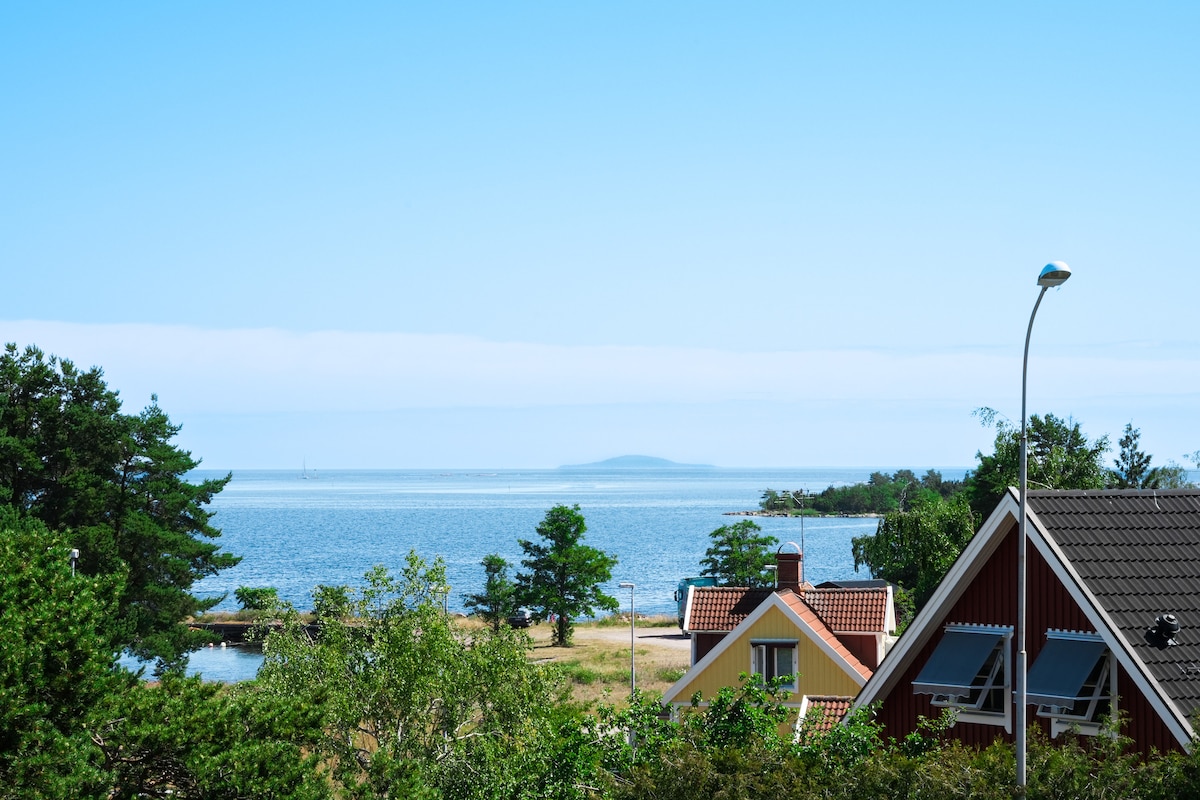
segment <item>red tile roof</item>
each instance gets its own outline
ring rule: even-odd
[[[764,600],[774,591],[770,589],[751,589],[743,587],[693,587],[690,615],[687,621],[687,631],[692,632],[729,632],[749,615]]]
[[[871,588],[811,588],[804,591],[802,597],[831,629],[838,632],[887,632],[888,591],[885,587]]]
[[[853,701],[853,697],[831,696],[808,696],[804,717],[799,722],[800,735],[803,741],[808,735],[829,731],[845,717],[849,710]]]
[[[805,601],[791,591],[779,592],[781,599],[819,636],[843,659],[866,680],[870,678],[873,671],[862,663],[838,638]]]
[[[886,587],[860,588],[814,588],[808,585],[800,595],[828,627],[837,632],[888,632],[888,592]],[[687,629],[691,632],[729,632],[735,627],[773,592],[769,589],[751,589],[743,587],[694,587]],[[774,590],[783,595],[793,595],[792,590]]]

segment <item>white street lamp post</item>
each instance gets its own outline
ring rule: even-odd
[[[1027,413],[1026,408],[1028,356],[1031,332],[1038,308],[1048,288],[1059,286],[1071,276],[1071,270],[1065,262],[1056,261],[1044,266],[1037,281],[1041,289],[1030,317],[1025,340],[1022,374],[1020,456],[1019,473],[1020,516],[1019,520],[1017,621],[1018,650],[1015,679],[1016,691],[1016,777],[1018,796],[1025,797],[1027,785],[1027,601],[1027,430]]]
[[[631,596],[630,621],[631,641],[631,703],[634,697],[636,684],[635,673],[635,588],[635,584],[631,582],[620,582],[619,588],[630,590]]]

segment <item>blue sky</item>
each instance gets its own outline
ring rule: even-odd
[[[1021,350],[1042,264],[1064,259],[1075,275],[1041,304],[1031,350],[1029,410],[1076,417],[1088,434],[1117,436],[1130,421],[1159,463],[1200,449],[1200,327],[1198,323],[1200,6],[1189,4],[590,3],[323,4],[254,3],[5,4],[0,10],[0,330],[3,340],[36,345],[85,365],[99,364],[133,412],[154,394],[183,429],[178,440],[214,468],[550,467],[632,453],[727,466],[970,465],[993,438],[970,413],[982,405],[1019,419]]]

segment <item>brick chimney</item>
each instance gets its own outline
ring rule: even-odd
[[[780,547],[776,555],[777,561],[776,584],[778,589],[789,589],[799,592],[802,581],[802,565],[803,555],[798,546],[791,541]],[[782,552],[788,547],[792,548],[796,552]]]

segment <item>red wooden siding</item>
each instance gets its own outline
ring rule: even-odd
[[[693,633],[692,636],[694,640],[695,652],[695,662],[699,661],[703,658],[723,640],[727,634],[725,633]],[[749,669],[749,658],[747,658],[747,669]]]
[[[930,704],[930,695],[914,693],[912,683],[940,641],[945,624],[968,623],[1013,626],[1017,615],[1016,601],[1017,527],[1014,522],[1004,539],[951,611],[938,621],[937,630],[883,699],[878,719],[885,727],[885,735],[899,738],[915,728],[918,717],[937,718],[942,710]],[[1032,667],[1044,643],[1048,629],[1091,631],[1093,626],[1032,544],[1028,549],[1027,606],[1029,633],[1027,638],[1028,664]],[[1139,751],[1180,749],[1173,736],[1128,676],[1118,670],[1118,708],[1129,716],[1125,732],[1133,738]],[[953,730],[953,737],[973,746],[986,746],[998,738],[1011,742],[1013,738],[1003,727],[959,722]],[[1049,721],[1036,717],[1036,707],[1031,706],[1027,715],[1031,724],[1040,723],[1049,736]],[[1015,662],[1018,645],[1014,635],[1011,656]]]
[[[876,635],[872,633],[868,634],[838,633],[838,638],[853,655],[866,666],[872,670],[878,667],[878,653],[879,647]]]

